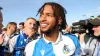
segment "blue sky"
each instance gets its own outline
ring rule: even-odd
[[[27,19],[25,18],[32,17],[33,17],[37,19],[38,20],[40,19],[38,18],[40,17],[36,16],[38,9],[46,2],[50,2],[48,1],[52,2],[56,2],[62,5],[67,11],[66,18],[66,22],[67,20],[68,25],[71,25],[73,22],[86,19],[90,17],[91,16],[96,16],[100,15],[100,0],[0,0],[0,7],[3,7],[3,11],[2,9],[3,15],[3,19],[4,19],[3,21],[4,27],[6,26],[8,22],[12,22],[12,21],[17,23],[22,22],[23,22]]]

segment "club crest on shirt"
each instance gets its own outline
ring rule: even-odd
[[[20,44],[23,44],[23,41],[20,41]]]
[[[68,54],[70,52],[70,48],[68,47],[69,46],[64,44],[63,48],[63,52],[64,54]]]

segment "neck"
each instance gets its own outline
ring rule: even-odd
[[[53,31],[48,34],[49,33],[44,33],[44,38],[52,42],[56,42],[56,41],[58,37],[59,31],[55,30],[57,31]]]
[[[35,35],[30,35],[30,33],[28,33],[25,29],[24,32],[28,38],[33,38],[34,36]]]
[[[29,36],[29,35],[25,29],[24,32],[25,33],[28,38]]]
[[[11,36],[12,35],[11,31],[8,31],[6,32],[7,36]]]

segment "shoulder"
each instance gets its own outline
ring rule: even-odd
[[[77,45],[80,46],[80,44],[77,36],[73,34],[67,34],[63,36],[66,36],[72,40],[74,43],[76,47]]]
[[[80,48],[80,44],[78,39],[79,38],[72,34],[66,34],[68,35],[63,35],[65,40],[67,40],[68,43],[68,41],[73,44],[74,44],[76,48]]]
[[[62,39],[63,43],[62,41],[63,45],[62,44],[63,47],[61,48],[66,48],[62,51],[66,51],[64,50],[68,51],[66,49],[70,50],[70,53],[69,51],[68,55],[72,55],[74,53],[76,48],[74,43],[72,39],[70,38],[68,37],[70,36],[62,35]]]
[[[13,37],[9,40],[9,48],[10,52],[13,52],[15,44],[16,44],[17,39],[19,35],[17,35]]]
[[[62,35],[66,36],[73,37],[78,37],[74,34],[67,33]]]
[[[38,41],[40,39],[35,39],[37,40],[34,40],[27,44],[25,48],[25,56],[32,56],[34,49],[35,45]]]
[[[10,39],[12,40],[16,40],[21,37],[22,39],[23,34],[18,34],[14,36]]]
[[[9,44],[14,45],[15,45],[16,42],[19,35],[17,35],[15,36],[9,40]]]
[[[70,44],[68,45],[75,47],[75,45],[72,38],[70,38],[71,34],[70,36],[66,35],[62,35],[63,42],[66,44]]]
[[[13,46],[16,42],[19,35],[17,35],[13,37],[9,40],[9,44],[13,44]]]
[[[62,38],[64,42],[71,42],[69,43],[73,44],[73,40],[68,36],[66,35],[62,35]]]
[[[76,35],[72,34],[64,34],[62,35],[73,40],[76,39],[78,40],[78,37]]]
[[[37,43],[39,39],[35,39],[37,40],[34,40],[29,43],[28,43],[26,47],[30,46],[31,45],[35,45],[36,41]]]
[[[79,41],[77,36],[73,34],[63,34],[63,35],[68,37],[69,38],[74,41]]]
[[[17,36],[13,36],[10,40],[12,41],[17,39],[19,35],[15,35]]]

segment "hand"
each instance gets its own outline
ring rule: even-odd
[[[36,31],[34,29],[32,30],[28,30],[28,31],[27,34],[28,32],[28,37],[30,37],[30,38],[34,35]]]
[[[31,31],[29,35],[28,35],[30,38],[34,36],[35,32],[36,31],[32,31],[32,33]]]
[[[3,43],[4,39],[4,34],[1,34],[0,37],[0,45]]]
[[[79,38],[84,38],[86,34],[87,33],[82,33],[77,35],[79,35]]]
[[[70,26],[66,26],[66,27],[65,31],[69,33],[70,33],[71,27]]]
[[[85,40],[84,40],[86,33],[81,33],[83,34],[79,34],[79,39],[81,44],[85,43]]]

